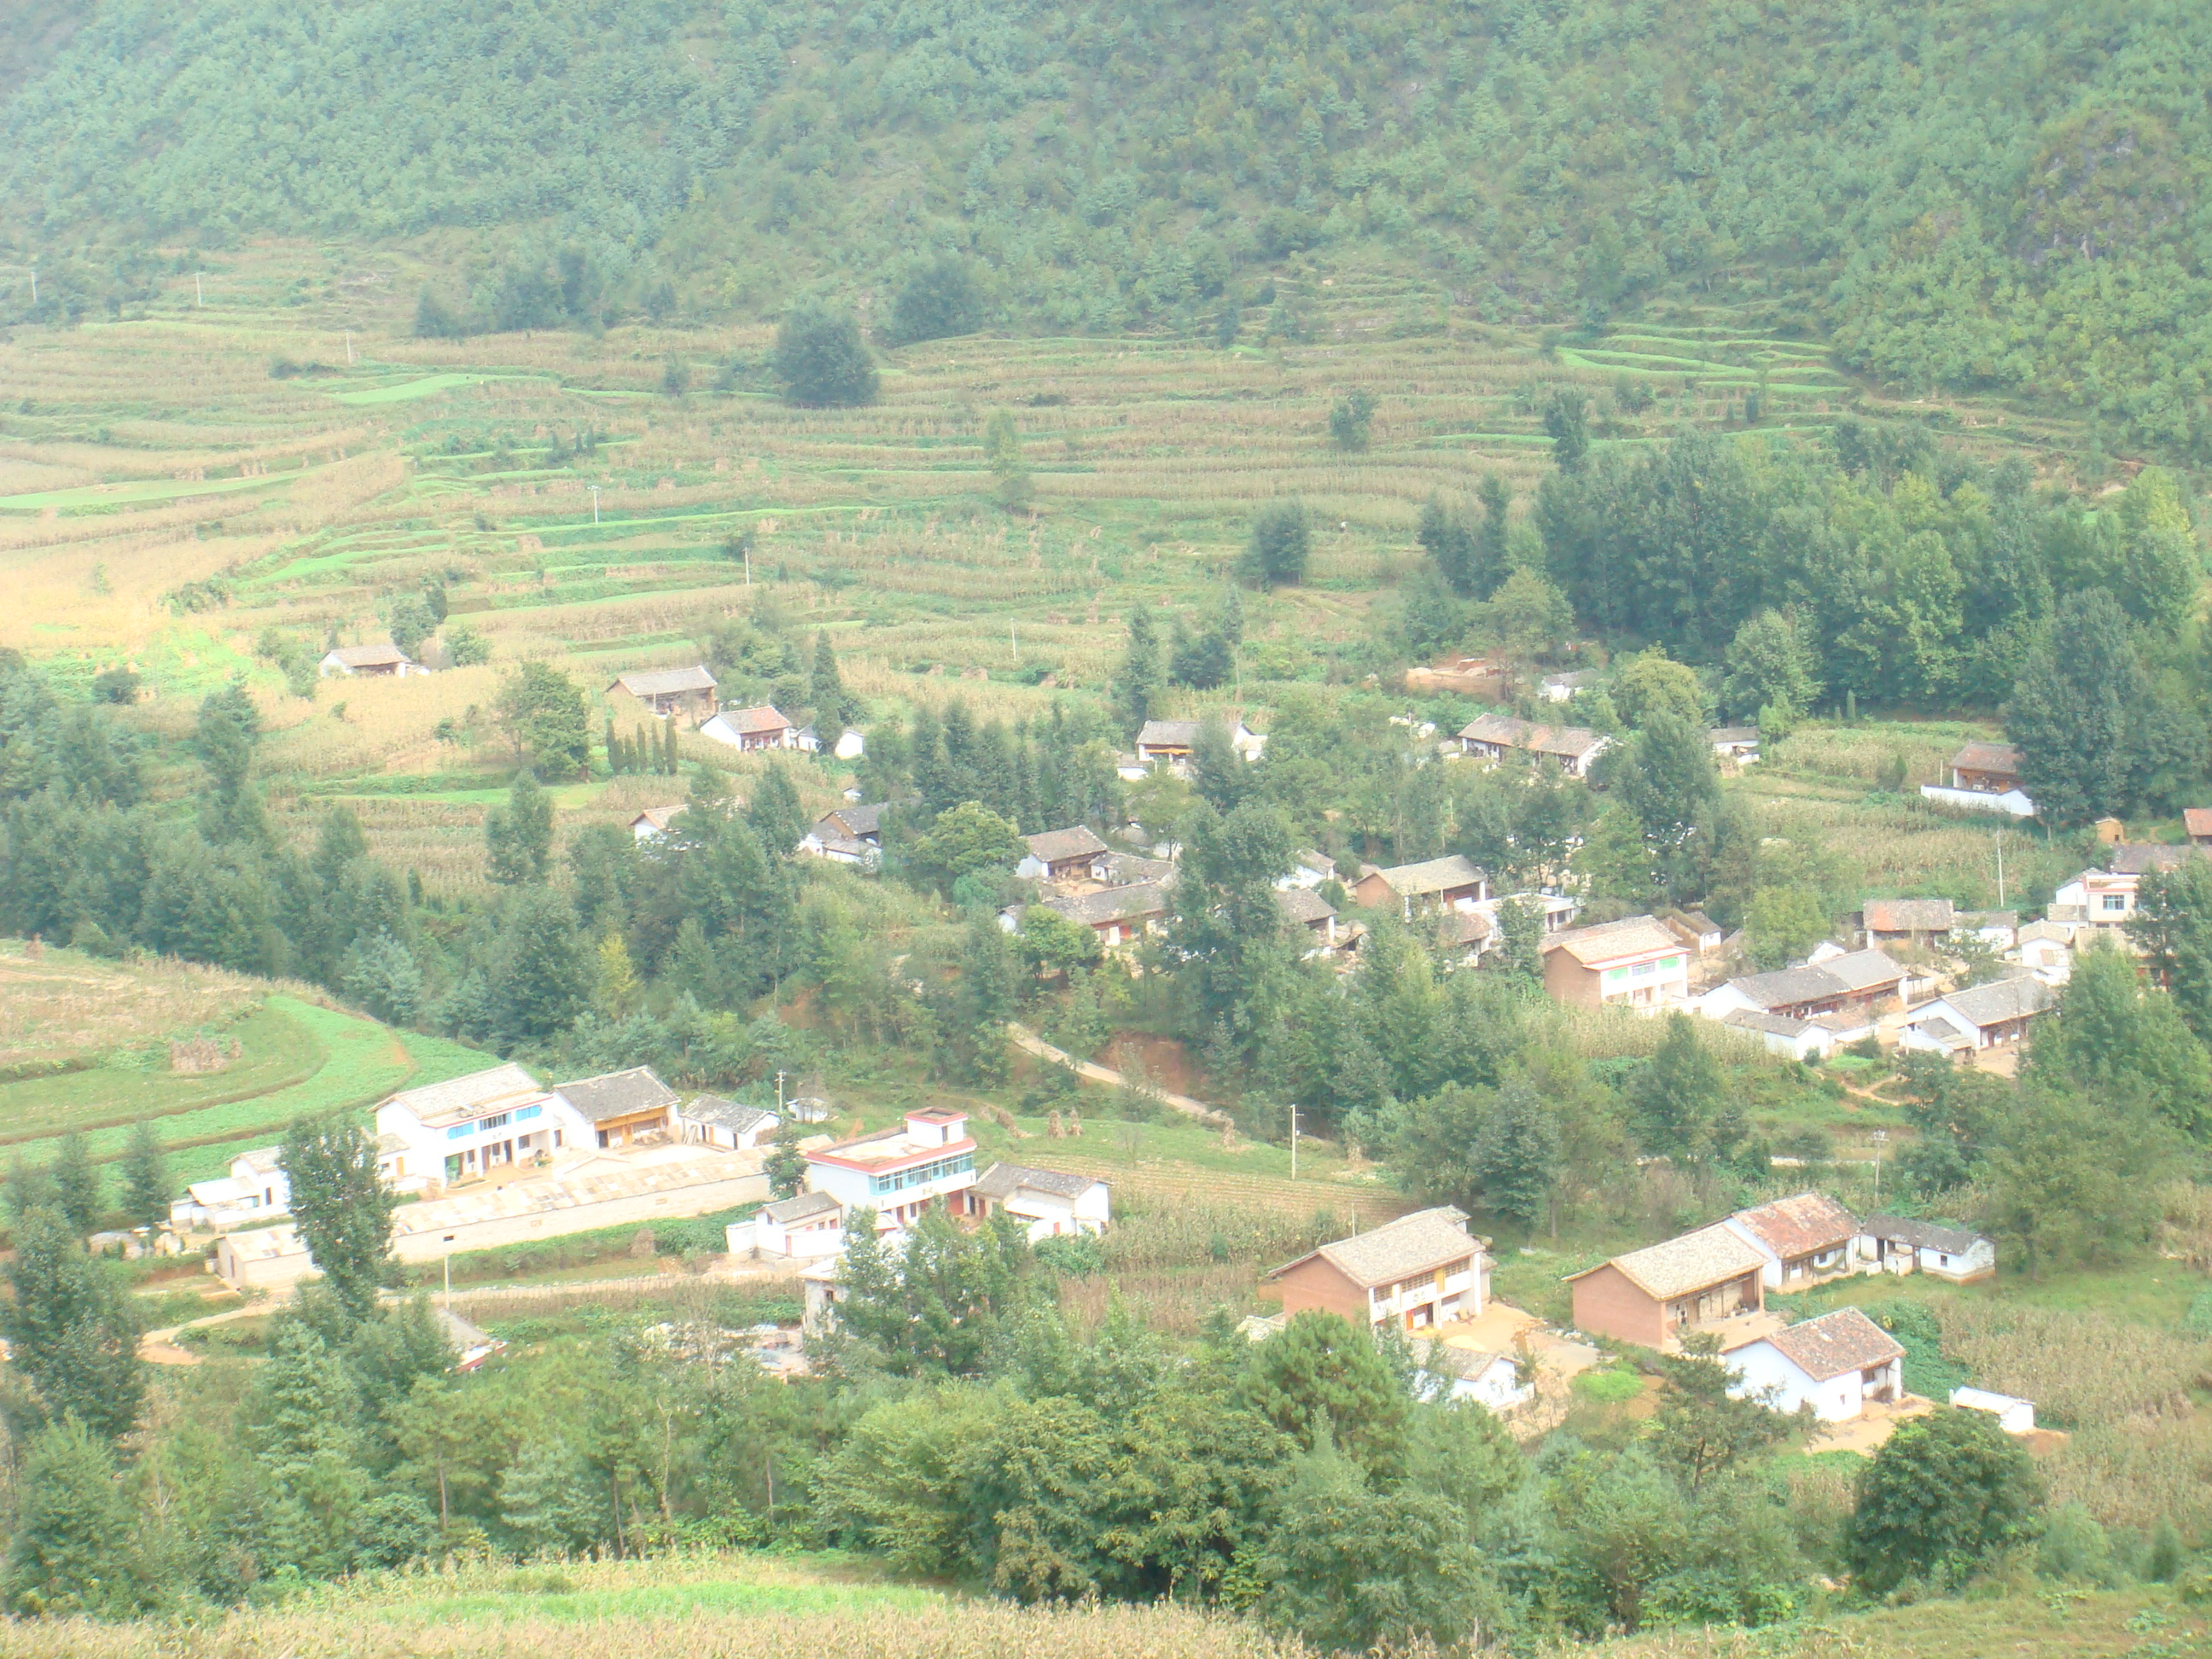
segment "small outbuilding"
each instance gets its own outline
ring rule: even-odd
[[[1889,1216],[1868,1217],[1859,1224],[1855,1249],[1860,1259],[1880,1271],[1900,1274],[1918,1271],[1956,1283],[1972,1283],[1995,1277],[1997,1268],[1996,1249],[1992,1240],[1966,1230],[1928,1221]]]
[[[1956,1407],[1988,1413],[1996,1417],[2001,1428],[2011,1435],[2027,1435],[2035,1430],[2035,1409],[2033,1401],[1962,1385],[1951,1391],[1948,1403]]]
[[[1110,1222],[1110,1190],[1105,1182],[1091,1176],[1031,1168],[1002,1160],[991,1167],[969,1190],[970,1212],[988,1216],[1003,1214],[1025,1224],[1032,1243],[1045,1237],[1102,1233]]]

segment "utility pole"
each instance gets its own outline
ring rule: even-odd
[[[1293,1102],[1289,1108],[1290,1118],[1291,1179],[1294,1181],[1297,1177],[1297,1109]]]
[[[752,581],[750,568],[750,551],[744,553],[744,582],[749,588]]]
[[[2001,830],[1996,837],[1996,845],[1997,891],[2000,910],[2004,908],[2006,901],[2006,884],[2004,869],[2004,833]]]
[[[446,1234],[442,1241],[447,1247],[443,1258],[444,1275],[444,1301],[447,1310],[450,1313],[451,1303],[451,1287],[450,1245],[455,1241],[455,1234]]]
[[[1011,620],[1009,624],[1010,641],[1013,665],[1018,668],[1019,665],[1018,645],[1016,626]]]
[[[204,290],[201,274],[195,272],[196,306],[204,307]]]
[[[356,362],[356,356],[351,343],[350,329],[345,331],[344,336],[349,365],[353,366]]]
[[[784,1097],[785,1072],[779,1070],[775,1074],[777,1106],[779,1120],[784,1115],[785,1101]]]
[[[31,293],[32,303],[35,307],[38,302],[38,294],[37,276],[35,268],[32,268],[30,274],[31,277]]]
[[[592,498],[593,525],[596,528],[599,523],[599,495],[601,487],[596,484],[587,485]]]

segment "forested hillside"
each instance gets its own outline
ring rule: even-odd
[[[2098,409],[2114,438],[2201,452],[2212,243],[2203,188],[2212,127],[2201,84],[2212,13],[2181,0],[1850,0],[1821,9],[1712,0],[1497,0],[1447,8],[1304,0],[1265,9],[1164,0],[1103,7],[980,0],[934,3],[559,0],[368,0],[333,10],[248,0],[109,0],[0,106],[0,195],[21,257],[99,236],[110,247],[267,233],[389,238],[455,226],[499,232],[455,247],[489,324],[502,262],[535,269],[568,247],[590,315],[652,297],[705,316],[772,310],[804,279],[866,299],[920,253],[966,252],[988,266],[1000,320],[1020,329],[1213,328],[1230,303],[1271,303],[1265,279],[1296,255],[1351,245],[1445,271],[1460,301],[1486,319],[1563,323],[1622,312],[1669,283],[1767,301],[1771,325],[1833,334],[1845,362],[1901,386],[2004,389]]]

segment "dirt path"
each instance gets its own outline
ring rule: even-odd
[[[1117,1089],[1132,1085],[1124,1073],[1088,1061],[1082,1061],[1047,1042],[1019,1024],[1009,1024],[1008,1031],[1017,1046],[1034,1056],[1069,1068],[1084,1080]],[[1230,1120],[1219,1109],[1187,1096],[1174,1093],[1147,1091],[1171,1109],[1209,1127],[1219,1127]]]
[[[149,1363],[174,1365],[195,1365],[201,1363],[201,1356],[179,1345],[175,1340],[181,1332],[267,1313],[274,1304],[270,1303],[247,1304],[179,1324],[147,1332],[140,1339],[140,1356]]]

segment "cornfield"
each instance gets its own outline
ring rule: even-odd
[[[2168,1332],[2088,1312],[1964,1299],[1945,1306],[1942,1316],[1943,1352],[1966,1366],[1978,1385],[2034,1401],[2039,1422],[2072,1429],[2107,1429],[2142,1419],[2186,1416],[2191,1409],[2189,1395],[2212,1362],[2212,1345],[2202,1335]]]

